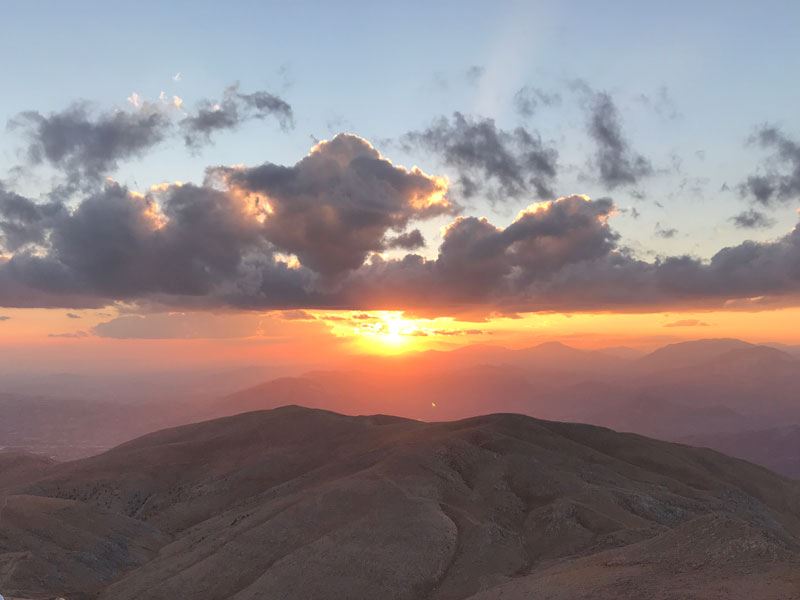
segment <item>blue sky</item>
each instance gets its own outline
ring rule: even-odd
[[[219,97],[224,87],[238,81],[244,91],[267,89],[286,99],[294,108],[296,127],[284,133],[273,122],[254,122],[218,137],[215,144],[193,155],[177,140],[167,141],[145,157],[125,163],[114,178],[137,188],[166,180],[200,180],[206,165],[272,162],[290,165],[303,156],[313,142],[344,129],[366,137],[396,163],[421,165],[427,172],[454,175],[433,155],[401,148],[397,138],[454,111],[495,119],[502,127],[531,126],[560,149],[557,194],[585,193],[593,197],[611,195],[621,208],[636,207],[642,217],[616,216],[613,225],[633,249],[641,253],[691,253],[703,256],[746,238],[765,240],[787,233],[796,223],[796,203],[772,208],[773,227],[755,231],[736,229],[728,220],[749,205],[734,191],[719,191],[724,182],[732,187],[758,168],[766,154],[744,142],[760,123],[774,123],[793,136],[800,135],[798,86],[800,5],[793,2],[682,2],[653,4],[637,2],[416,2],[392,3],[142,2],[121,4],[102,2],[3,2],[0,118],[7,119],[24,110],[56,111],[81,98],[105,108],[124,106],[132,91],[153,100],[162,92],[182,97],[188,107],[205,98]],[[585,132],[585,114],[568,83],[577,79],[611,94],[621,114],[624,132],[633,149],[650,159],[657,173],[636,187],[647,196],[641,201],[627,187],[609,191],[593,180],[585,164],[593,148]],[[563,102],[523,120],[514,110],[513,95],[525,84],[562,94]],[[503,225],[529,202],[523,199],[497,206],[477,197],[469,210]],[[0,140],[0,178],[19,162],[20,138],[8,131]],[[18,185],[28,189],[46,189],[46,183],[30,176]],[[671,240],[654,236],[657,225],[678,230]],[[663,87],[668,103],[658,111],[652,105]],[[471,66],[483,69],[476,81],[466,76]],[[427,225],[433,232],[442,222]]]

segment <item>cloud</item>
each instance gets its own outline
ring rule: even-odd
[[[317,320],[315,316],[308,312],[303,310],[288,310],[286,311],[280,311],[277,315],[280,319],[285,320],[297,320],[310,321]]]
[[[736,227],[746,229],[762,229],[771,227],[775,224],[775,220],[769,217],[761,211],[753,209],[748,209],[736,215],[730,219]]]
[[[249,94],[241,93],[237,84],[226,88],[221,101],[204,101],[199,105],[194,113],[187,116],[180,123],[186,145],[195,149],[210,143],[215,133],[235,129],[245,122],[252,120],[263,120],[269,117],[275,118],[284,130],[292,128],[295,124],[292,106],[281,98],[267,91],[257,91]]]
[[[671,322],[665,324],[662,326],[668,328],[681,327],[706,327],[711,326],[707,323],[696,319],[684,319]]]
[[[0,305],[85,307],[104,306],[115,299],[148,299],[186,305],[266,306],[276,308],[335,304],[337,296],[329,289],[349,271],[359,268],[371,253],[383,250],[390,232],[402,233],[410,222],[454,212],[444,180],[393,165],[365,140],[349,134],[316,145],[304,159],[289,168],[269,163],[253,168],[213,168],[205,185],[167,185],[141,196],[114,182],[85,198],[70,211],[60,211],[44,225],[34,218],[21,235],[36,242],[19,248],[0,263]],[[407,245],[420,241],[412,231],[400,241]],[[0,231],[5,231],[11,220],[0,212]],[[38,206],[27,199],[24,207]],[[4,234],[3,246],[10,246]]]
[[[488,191],[492,199],[501,201],[511,198],[518,198],[533,193],[540,198],[550,198],[554,196],[553,186],[557,173],[558,153],[556,149],[545,145],[538,134],[522,127],[511,130],[504,130],[497,127],[493,119],[466,116],[456,111],[451,118],[441,117],[425,130],[410,132],[402,136],[402,143],[408,148],[421,148],[437,155],[444,164],[456,170],[463,194],[468,198],[482,191]]]
[[[117,170],[122,161],[143,156],[154,147],[178,131],[182,134],[186,145],[194,149],[211,142],[216,132],[237,129],[243,122],[275,118],[284,130],[294,126],[292,106],[278,96],[266,91],[242,93],[236,84],[225,89],[222,100],[215,102],[207,100],[201,101],[194,112],[183,113],[183,98],[174,95],[170,100],[163,91],[157,102],[149,102],[135,92],[128,97],[129,108],[100,111],[87,102],[77,102],[60,111],[43,114],[37,111],[22,112],[8,122],[8,130],[21,132],[26,142],[25,154],[30,165],[46,164],[63,172],[67,180],[66,192],[94,189],[109,174]],[[173,117],[180,114],[185,115],[176,129]]]
[[[6,191],[0,181],[0,249],[10,252],[14,252],[28,244],[40,244],[44,242],[45,234],[55,221],[66,213],[66,209],[62,203],[58,202],[36,203],[29,199],[12,192]]]
[[[48,338],[62,338],[79,339],[86,338],[91,336],[91,334],[85,331],[76,331],[78,332],[56,333],[52,333],[48,334]]]
[[[0,322],[7,321],[11,319],[11,317],[4,315],[0,315]]]
[[[678,229],[668,227],[666,228],[657,222],[655,226],[655,235],[663,239],[671,239],[675,237],[678,233]]]
[[[35,110],[21,113],[9,122],[9,129],[22,131],[27,141],[26,153],[30,164],[46,163],[67,173],[70,186],[80,186],[85,179],[90,183],[95,183],[108,173],[115,171],[120,161],[142,155],[165,138],[171,126],[171,121],[158,106],[145,103],[131,111],[121,110],[98,112],[85,102],[78,102],[61,111],[44,115]]]
[[[660,117],[666,120],[672,121],[677,119],[681,116],[669,91],[666,86],[660,86],[653,95],[642,93],[637,98],[641,104],[651,109]],[[701,160],[705,157],[697,155]]]
[[[800,297],[800,226],[776,241],[743,243],[723,249],[706,261],[685,254],[647,261],[634,256],[610,224],[618,210],[612,200],[575,195],[529,205],[504,227],[474,216],[458,215],[443,179],[393,164],[363,138],[344,134],[314,146],[308,155],[292,166],[267,163],[254,167],[213,167],[204,183],[157,186],[143,196],[113,182],[65,207],[44,211],[47,204],[16,196],[0,212],[0,237],[5,253],[0,255],[0,307],[97,308],[119,302],[132,303],[145,314],[218,310],[399,310],[440,315],[510,314],[534,311],[626,310],[633,311],[750,306],[774,306],[776,302],[795,303]],[[424,256],[410,252],[385,258],[381,254],[388,246],[416,246],[415,222],[447,215],[452,217],[436,254]],[[129,315],[94,332],[98,335],[154,335],[140,315]],[[175,316],[160,317],[175,335],[189,335],[200,322]],[[28,240],[21,245],[7,241],[12,237]]]
[[[222,177],[234,192],[252,199],[266,212],[263,227],[264,236],[276,246],[297,256],[301,264],[320,274],[333,277],[361,266],[370,253],[382,251],[386,234],[391,231],[401,232],[409,222],[452,213],[457,209],[447,198],[447,186],[443,179],[430,176],[418,169],[407,169],[393,165],[365,140],[354,135],[340,134],[331,140],[317,144],[307,156],[293,166],[286,167],[268,163],[250,169],[217,169],[216,174]],[[412,232],[400,240],[407,243],[420,241]]]
[[[422,248],[426,245],[425,240],[419,229],[414,229],[414,230],[400,234],[387,240],[385,244],[386,248],[398,248],[408,250],[412,250]]]
[[[746,180],[739,185],[739,191],[744,196],[748,196],[765,207],[778,202],[787,202],[797,200],[800,196],[800,144],[776,127],[764,126],[750,139],[750,143],[756,144],[765,149],[771,150],[773,154],[762,172],[750,175]]]
[[[81,319],[81,316],[77,314],[73,313],[66,313],[66,317],[70,319]]]
[[[596,92],[583,82],[574,82],[573,87],[584,97],[588,111],[587,132],[596,145],[592,165],[596,170],[600,180],[607,188],[612,190],[625,185],[636,185],[643,179],[653,174],[653,167],[648,159],[632,150],[628,141],[624,135],[619,111],[611,96],[605,92]]]
[[[747,242],[718,251],[708,262],[688,256],[663,257],[652,262],[637,259],[619,244],[619,238],[607,222],[614,210],[611,200],[591,200],[572,196],[525,211],[509,227],[499,228],[484,219],[460,216],[447,230],[438,256],[433,260],[410,254],[401,260],[374,262],[353,275],[359,279],[351,285],[355,296],[374,308],[404,308],[426,314],[443,314],[453,310],[504,313],[541,311],[622,310],[653,312],[665,308],[710,308],[730,305],[733,300],[760,297],[784,296],[789,303],[797,302],[800,286],[800,226],[786,236],[772,242]]]
[[[97,337],[120,339],[218,339],[251,337],[261,333],[261,316],[249,314],[225,315],[215,315],[204,313],[157,313],[145,315],[124,315],[94,326],[93,332]]]
[[[561,95],[556,92],[547,92],[539,88],[531,86],[525,86],[516,92],[514,98],[514,106],[518,114],[525,118],[530,118],[537,112],[540,106],[550,107],[560,105],[562,100]]]
[[[464,74],[466,79],[469,84],[477,86],[479,84],[485,73],[485,67],[477,65],[472,65],[466,69]]]

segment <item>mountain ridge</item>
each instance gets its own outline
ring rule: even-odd
[[[197,595],[213,600],[277,597],[293,600],[338,597],[449,600],[503,598],[538,590],[552,598],[641,598],[656,586],[699,600],[720,592],[720,575],[726,583],[751,581],[754,570],[769,568],[758,584],[765,600],[785,597],[772,592],[800,582],[800,485],[754,465],[718,453],[588,425],[548,421],[503,412],[460,420],[428,423],[384,415],[347,416],[324,410],[287,406],[166,429],[128,442],[98,456],[57,465],[41,479],[11,491],[102,513],[101,526],[128,530],[128,537],[116,537],[122,548],[159,548],[156,554],[138,555],[137,564],[120,566],[109,586],[104,570],[86,578],[86,589],[50,589],[51,594],[99,592],[100,600],[164,600]],[[658,562],[697,539],[712,540],[708,551],[723,552],[700,569],[683,559],[671,563],[680,574],[695,570],[693,588],[675,587]],[[593,591],[574,587],[587,568],[597,573]],[[739,531],[748,542],[742,547],[729,547],[730,531]],[[735,552],[735,561],[725,560],[726,552]]]

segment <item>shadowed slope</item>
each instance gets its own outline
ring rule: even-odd
[[[105,600],[156,600],[198,596],[213,600],[271,598],[346,598],[460,599],[496,589],[524,595],[540,589],[553,589],[553,598],[596,598],[592,590],[614,589],[615,598],[641,598],[650,589],[680,591],[682,598],[706,598],[713,580],[747,578],[768,598],[787,597],[773,591],[800,585],[800,498],[797,485],[764,469],[712,452],[589,426],[542,421],[518,415],[499,414],[446,423],[428,424],[390,417],[348,417],[324,411],[285,407],[162,431],[125,444],[101,456],[62,465],[58,472],[30,487],[28,493],[73,498],[148,522],[175,537],[152,561],[129,572],[100,595]],[[704,562],[685,553],[698,538],[710,543]],[[741,548],[729,540],[731,531],[745,532]],[[763,567],[763,578],[752,575]]]

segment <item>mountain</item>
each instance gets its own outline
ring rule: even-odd
[[[55,461],[45,456],[30,453],[2,450],[0,454],[0,490],[40,478],[55,465]]]
[[[622,359],[631,360],[642,358],[646,353],[638,349],[625,346],[615,346],[613,347],[607,347],[598,349],[597,352],[603,354]]]
[[[73,600],[87,600],[95,598],[98,592],[112,583],[119,573],[138,567],[155,558],[157,550],[168,543],[168,538],[146,523],[79,502],[64,499],[18,494],[0,496],[0,587],[6,598],[51,598],[63,596]]]
[[[745,346],[710,354],[706,359],[687,366],[652,372],[638,379],[639,388],[653,397],[675,400],[695,407],[723,406],[742,414],[758,418],[768,417],[775,422],[800,420],[800,406],[797,402],[797,383],[800,379],[800,360],[782,351],[765,346]]]
[[[666,371],[694,366],[719,357],[729,352],[739,350],[754,348],[755,345],[736,339],[726,339],[703,339],[671,344],[660,348],[640,358],[636,364],[638,370],[645,373],[660,371]]]
[[[800,360],[776,348],[723,339],[672,344],[639,359],[607,355],[606,351],[581,350],[553,342],[519,350],[478,344],[449,352],[427,352],[396,357],[361,357],[337,370],[321,370],[269,380],[224,396],[206,394],[175,397],[165,391],[152,397],[146,394],[136,402],[87,398],[72,399],[0,393],[0,446],[10,450],[34,452],[65,460],[93,455],[140,435],[167,427],[297,403],[352,415],[386,413],[425,421],[452,420],[493,412],[513,412],[546,419],[586,422],[674,441],[690,435],[709,435],[768,428],[800,421],[800,407],[796,400],[796,382],[800,380]]]
[[[765,466],[784,475],[800,479],[800,425],[785,425],[766,429],[741,431],[726,433],[706,434],[700,433],[686,438],[686,442],[694,445],[710,447],[730,455],[742,458]]]
[[[58,594],[104,600],[161,600],[196,597],[211,600],[376,598],[448,600],[518,598],[598,599],[679,598],[777,599],[795,597],[800,587],[800,485],[764,469],[710,450],[663,442],[592,426],[545,421],[514,414],[494,414],[450,422],[427,423],[389,416],[347,416],[293,405],[167,429],[133,440],[98,456],[56,465],[36,481],[15,488],[13,505],[49,515],[64,505],[70,530],[89,532],[69,548],[57,543],[61,524],[37,517],[34,540],[22,529],[2,529],[0,565],[16,560],[14,568],[0,569],[0,585],[17,595]],[[47,562],[63,576],[34,582],[29,577],[41,556],[34,546],[51,537]],[[81,551],[81,565],[70,562]]]
[[[552,396],[556,388],[550,380],[533,376],[521,368],[509,366],[479,365],[438,370],[403,368],[366,371],[324,371],[309,373],[299,377],[278,379],[230,395],[208,406],[205,415],[211,417],[233,414],[246,411],[269,409],[293,403],[350,414],[385,412],[405,417],[426,420],[442,420],[463,418],[495,411],[531,413],[541,408],[541,401]]]

